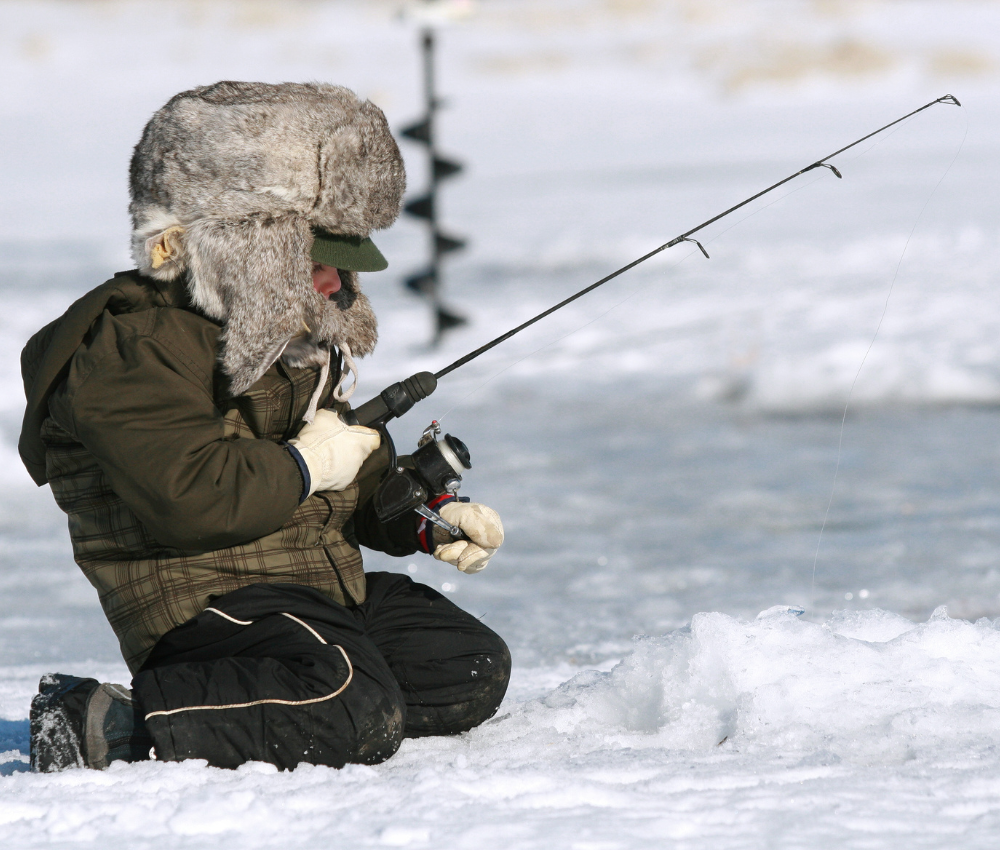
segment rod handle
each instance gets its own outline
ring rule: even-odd
[[[379,427],[391,419],[400,417],[412,408],[414,404],[432,394],[437,386],[437,380],[432,372],[420,372],[404,380],[393,384],[386,388],[377,396],[341,416],[348,425],[360,425],[370,427]]]

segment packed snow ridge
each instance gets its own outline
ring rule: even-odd
[[[950,618],[940,607],[927,623],[916,625],[901,616],[880,610],[841,612],[823,625],[800,620],[801,610],[777,605],[749,623],[720,613],[698,613],[688,627],[661,637],[637,637],[635,650],[609,672],[584,671],[542,698],[518,706],[476,735],[497,745],[543,743],[549,746],[556,741],[579,752],[618,747],[704,752],[721,745],[731,751],[807,755],[822,751],[832,758],[861,763],[898,762],[935,746],[965,747],[1000,742],[1000,631],[997,623],[984,619],[975,624]]]

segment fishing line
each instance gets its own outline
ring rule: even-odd
[[[838,178],[843,177],[838,168],[828,161],[939,103],[961,106],[953,95],[944,95],[817,160],[666,242],[468,353],[436,372],[420,372],[387,387],[378,395],[356,408],[342,414],[348,424],[372,427],[384,434],[389,450],[389,463],[374,495],[376,516],[385,523],[412,510],[460,540],[464,532],[433,511],[426,502],[428,494],[456,494],[463,472],[471,467],[468,449],[462,441],[447,434],[440,439],[440,421],[433,421],[425,431],[411,457],[414,466],[410,469],[398,464],[394,445],[386,427],[388,422],[405,414],[418,401],[433,393],[442,378],[550,315],[664,251],[683,242],[692,243],[708,259],[709,253],[693,235],[812,170],[827,169]],[[658,279],[657,275],[608,307],[585,323],[536,349],[535,353],[579,332],[649,287]],[[512,363],[477,387],[473,393],[511,367]],[[904,247],[904,255],[916,226],[916,222]],[[950,169],[951,164],[935,186],[935,191]],[[894,283],[902,261],[902,255],[893,278]],[[814,582],[818,554],[812,571]],[[514,362],[523,362],[531,353]],[[685,262],[690,253],[679,260]],[[920,215],[929,202],[929,196]]]
[[[828,503],[817,541],[812,571],[811,592],[812,604],[815,605],[815,587],[818,558],[824,533],[832,506],[842,458],[842,450],[846,424],[846,418],[857,382],[886,317],[889,303],[902,263],[913,235],[928,205],[955,163],[963,148],[968,134],[969,122],[966,114],[966,122],[963,137],[954,156],[928,195],[908,235],[891,280],[879,321],[850,387],[843,413],[839,434],[837,458]]]

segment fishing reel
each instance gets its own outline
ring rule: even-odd
[[[378,430],[389,452],[389,468],[383,475],[374,495],[374,508],[380,521],[387,522],[414,511],[458,539],[466,539],[465,534],[425,505],[435,497],[443,495],[457,496],[464,472],[471,468],[470,452],[463,441],[449,434],[441,436],[441,428],[436,419],[425,429],[416,449],[403,465],[398,458],[395,446],[386,426],[387,421],[405,414],[414,404],[434,391],[437,383],[434,374],[423,372],[388,387],[378,396],[344,415],[347,424],[359,424]]]
[[[471,468],[470,452],[464,442],[448,433],[441,437],[441,428],[437,421],[433,421],[424,432],[415,451],[410,456],[410,466],[400,466],[390,439],[390,468],[384,475],[374,496],[374,505],[377,516],[384,522],[395,519],[412,510],[457,537],[464,537],[460,530],[448,523],[424,504],[437,496],[446,495],[457,496],[464,472]]]

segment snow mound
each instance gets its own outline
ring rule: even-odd
[[[903,761],[937,747],[964,748],[1000,744],[1000,629],[987,619],[974,623],[949,618],[943,606],[923,625],[882,610],[842,612],[823,625],[798,619],[797,610],[779,606],[748,622],[719,613],[699,613],[688,627],[665,636],[636,638],[636,649],[609,672],[582,672],[546,696],[526,704],[482,734],[535,744],[561,738],[567,746],[584,750],[610,746],[656,748],[669,751],[708,751],[721,746],[742,753],[820,754],[866,764]]]

